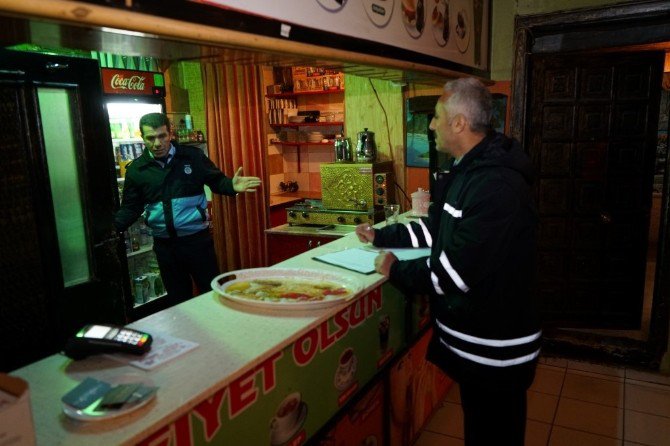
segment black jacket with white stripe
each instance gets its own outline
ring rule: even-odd
[[[409,293],[425,293],[430,295],[434,334],[427,357],[457,380],[482,378],[507,383],[517,382],[521,379],[531,379],[538,354],[541,335],[532,296],[537,217],[532,198],[531,184],[533,179],[531,162],[517,142],[501,134],[490,133],[455,165],[451,164],[446,172],[438,173],[428,217],[405,225],[399,224],[376,230],[374,245],[386,247],[431,247],[431,257],[393,263],[390,274],[390,282]]]

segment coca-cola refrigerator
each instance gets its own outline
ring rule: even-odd
[[[152,72],[102,68],[101,72],[106,106],[111,134],[120,203],[122,199],[126,165],[142,154],[144,146],[139,127],[139,120],[144,114],[156,112],[165,113],[165,95],[164,78],[162,74]],[[131,319],[137,319],[166,306],[160,299],[166,295],[153,249],[151,232],[140,217],[124,234],[126,249],[128,279],[133,301],[127,304],[131,309]]]

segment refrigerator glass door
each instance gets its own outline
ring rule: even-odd
[[[140,217],[125,233],[126,251],[133,303],[134,308],[164,296],[165,294],[156,258],[153,249],[153,241],[150,230]],[[123,187],[126,165],[131,161],[141,155],[144,149],[144,145],[139,128],[139,120],[145,113],[163,112],[162,104],[129,101],[127,102],[107,102],[107,106],[116,165],[120,201],[122,201]]]

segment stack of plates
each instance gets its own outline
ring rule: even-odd
[[[320,132],[315,131],[313,132],[309,132],[307,135],[307,141],[310,142],[320,142],[324,139],[324,135]]]

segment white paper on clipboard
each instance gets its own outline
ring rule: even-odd
[[[315,256],[314,259],[326,263],[365,274],[370,274],[374,272],[374,260],[381,251],[392,252],[400,260],[410,260],[430,256],[430,248],[373,248],[367,247],[365,248],[351,248],[335,252]]]
[[[368,274],[375,272],[374,264],[374,260],[378,254],[378,252],[373,251],[360,248],[352,248],[344,250],[328,253],[313,257],[313,259],[326,263],[361,273]]]

